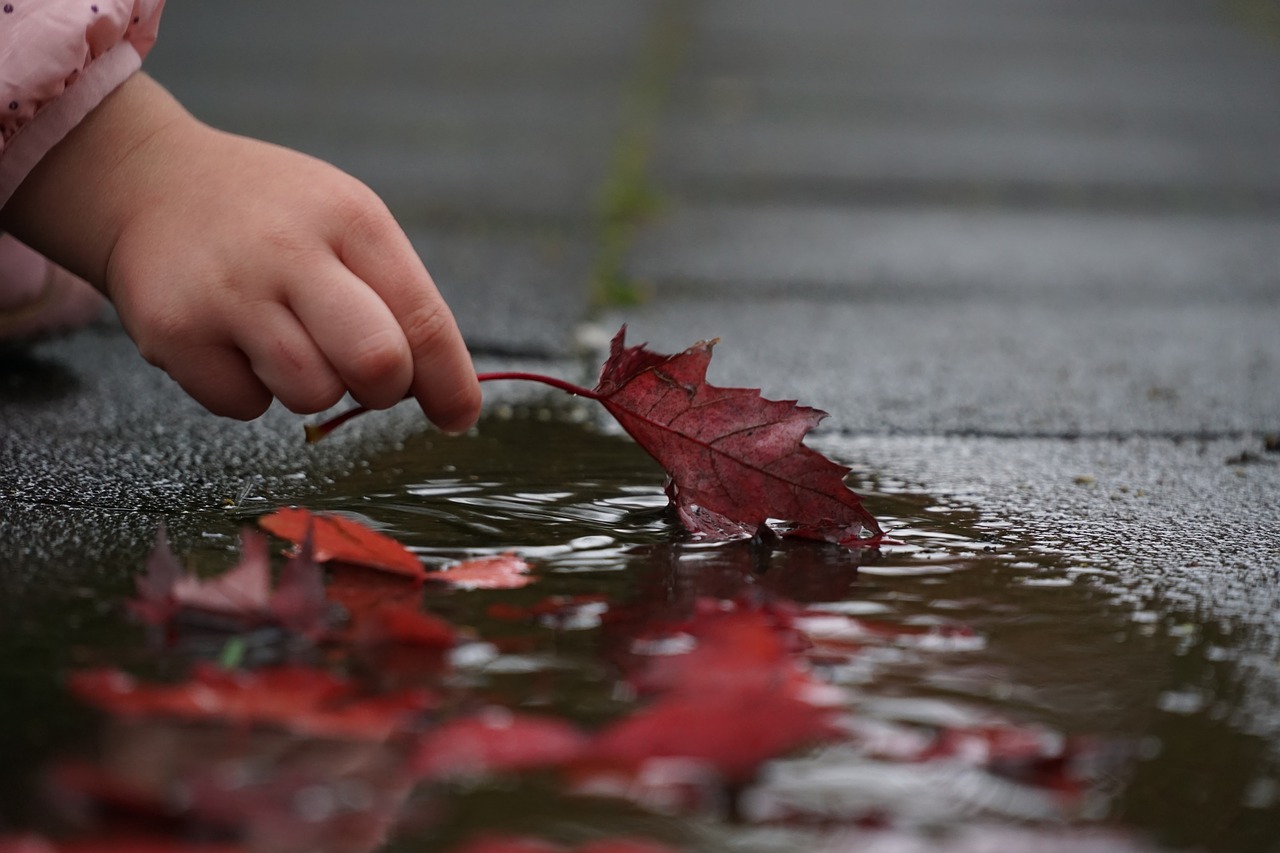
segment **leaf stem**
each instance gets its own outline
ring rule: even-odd
[[[476,378],[481,382],[505,380],[532,381],[547,385],[574,395],[596,400],[602,398],[595,391],[554,377],[539,374],[516,371],[479,373]],[[306,443],[318,442],[344,423],[370,410],[364,406],[357,406],[318,424],[305,424]],[[407,399],[412,395],[405,395]]]
[[[594,391],[554,377],[532,373],[516,371],[512,372],[491,372],[478,374],[477,378],[480,382],[504,380],[535,381],[556,388],[576,396],[580,396],[595,400],[599,400],[601,396]]]

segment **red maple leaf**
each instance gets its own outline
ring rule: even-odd
[[[312,536],[314,557],[317,562],[337,561],[391,572],[418,579],[423,576],[423,568],[419,559],[399,542],[348,517],[326,513],[314,513],[302,508],[293,507],[280,509],[258,520],[259,526],[280,537],[300,545],[308,535]]]
[[[633,438],[662,465],[669,475],[666,491],[688,530],[718,538],[753,534],[771,518],[787,523],[789,533],[852,545],[869,545],[881,538],[881,528],[843,481],[849,470],[802,444],[803,439],[827,414],[791,401],[774,401],[763,398],[757,389],[716,387],[705,381],[714,341],[701,342],[674,356],[660,355],[641,346],[625,347],[625,325],[613,340],[610,353],[593,394]]]
[[[624,325],[615,337],[595,389],[587,389],[551,377],[521,372],[481,373],[481,381],[508,379],[537,381],[600,402],[668,474],[667,493],[683,524],[692,532],[718,539],[753,535],[770,520],[781,523],[780,532],[860,547],[877,545],[883,538],[882,528],[843,481],[849,470],[803,444],[803,439],[827,414],[791,401],[767,400],[757,389],[715,387],[705,380],[714,341],[700,342],[676,355],[655,354],[643,345],[626,347]],[[316,441],[364,409],[357,408],[307,430],[308,441]]]

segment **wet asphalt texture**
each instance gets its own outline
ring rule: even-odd
[[[371,184],[398,215],[456,313],[481,369],[531,369],[589,381],[603,342],[625,321],[633,338],[668,352],[719,336],[711,380],[817,406],[832,414],[813,442],[834,455],[1002,521],[1085,566],[1106,561],[1116,607],[1226,631],[1242,727],[1280,749],[1280,453],[1266,449],[1280,427],[1280,14],[1264,0],[971,0],[767,2],[763,0],[317,3],[171,3],[147,69],[204,120],[324,157]],[[142,359],[109,319],[93,329],[0,355],[0,590],[5,596],[96,572],[103,555],[142,554],[159,520],[216,511],[247,496],[277,504],[300,499],[423,425],[409,405],[356,423],[316,448],[300,444],[300,418],[277,408],[249,425],[210,417]],[[491,408],[526,391],[493,385]]]

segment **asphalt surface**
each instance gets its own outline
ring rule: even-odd
[[[823,449],[1022,531],[1030,547],[1054,550],[1139,619],[1215,628],[1235,723],[1280,760],[1280,453],[1264,449],[1280,424],[1280,31],[1266,27],[1270,4],[1197,0],[947,0],[626,2],[312,3],[302,15],[296,3],[171,4],[148,69],[204,120],[326,157],[380,191],[407,229],[457,314],[482,369],[530,368],[583,379],[617,326],[667,352],[719,336],[711,379],[813,404],[832,413],[815,441]],[[111,321],[79,334],[7,354],[0,362],[0,508],[4,564],[0,586],[10,597],[141,554],[156,523],[250,499],[284,502],[317,490],[422,425],[410,406],[366,420],[315,449],[298,443],[298,418],[278,409],[249,425],[209,417],[137,354]],[[522,391],[490,387],[490,408]],[[641,298],[622,305],[616,287]]]

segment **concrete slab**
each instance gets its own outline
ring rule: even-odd
[[[783,296],[844,302],[962,300],[996,296],[1011,303],[1042,301],[1125,305],[1153,299],[1214,305],[1225,298],[1257,304],[1263,310],[1280,310],[1280,215],[1188,211],[1116,212],[1042,207],[906,205],[853,205],[776,203],[768,205],[676,205],[638,236],[629,258],[628,273],[652,285],[660,297],[700,292],[708,297]]]
[[[247,2],[167,8],[162,35],[146,66],[199,116],[224,129],[269,139],[330,160],[373,186],[401,217],[501,214],[582,219],[593,214],[597,186],[610,162],[622,87],[626,86],[651,4],[620,0],[584,6],[569,2],[540,3],[536,10],[506,3],[488,3],[459,12],[445,5],[383,0],[374,3],[313,5],[301,23],[295,5]]]
[[[574,328],[584,317],[589,301],[589,284],[596,249],[590,240],[551,227],[542,231],[487,229],[479,225],[460,229],[409,227],[410,237],[456,317],[474,356],[544,359],[562,359],[572,356]]]
[[[706,5],[697,21],[698,50],[680,77],[658,159],[660,178],[680,194],[800,191],[855,194],[885,185],[1017,188],[1044,192],[1061,185],[1088,192],[1151,192],[1159,189],[1264,196],[1273,205],[1280,179],[1271,150],[1280,122],[1280,111],[1269,94],[1280,86],[1274,46],[1266,37],[1192,2],[1158,12],[1144,1],[1070,8],[1054,2],[1015,6],[998,2],[913,4],[910,9],[891,9],[880,3],[838,4],[816,0],[799,9],[762,4]]]
[[[1156,133],[1119,133],[1106,129],[1068,129],[1040,126],[997,127],[979,122],[928,122],[908,117],[869,120],[836,118],[782,123],[756,118],[720,126],[675,123],[666,137],[658,171],[662,181],[689,193],[733,193],[735,183],[750,191],[796,184],[820,197],[838,192],[851,197],[865,184],[932,184],[972,191],[976,187],[1049,193],[1062,186],[1084,193],[1213,192],[1247,200],[1256,194],[1272,200],[1280,191],[1280,167],[1266,142]]]

